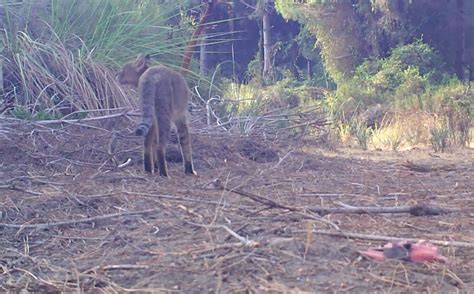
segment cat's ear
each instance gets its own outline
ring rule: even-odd
[[[147,68],[149,67],[151,60],[151,56],[148,54],[146,54],[140,53],[137,58],[134,62],[134,66],[137,72],[139,72],[143,71]]]

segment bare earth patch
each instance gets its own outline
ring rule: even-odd
[[[192,137],[197,177],[184,176],[176,146],[170,145],[169,179],[144,173],[140,162],[141,141],[133,135],[126,122],[118,120],[107,127],[96,125],[99,129],[68,125],[54,129],[44,126],[16,125],[17,134],[7,131],[0,138],[0,284],[3,291],[91,291],[187,292],[192,293],[227,292],[394,292],[467,293],[474,288],[474,248],[467,246],[439,246],[441,253],[449,258],[448,264],[417,264],[395,261],[379,263],[362,259],[357,251],[384,244],[383,240],[343,237],[343,232],[380,236],[474,243],[474,151],[470,148],[443,154],[434,154],[425,149],[397,153],[348,149],[329,151],[315,147],[315,142],[292,138],[268,141],[262,137],[242,138],[196,130]],[[432,205],[444,208],[462,208],[461,212],[432,216],[415,217],[407,213],[378,213],[362,214],[346,213],[318,215],[312,208],[359,207],[397,207],[416,204]],[[116,166],[130,157],[133,163],[121,169]],[[342,233],[338,236],[325,235],[322,231]]]

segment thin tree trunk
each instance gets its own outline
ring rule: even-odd
[[[205,29],[202,33],[202,38],[200,46],[200,74],[204,76],[207,75],[208,71],[208,59],[207,44],[206,46],[207,40],[206,31]]]
[[[464,72],[465,68],[464,64],[465,40],[465,21],[464,4],[464,0],[457,0],[457,12],[458,16],[457,20],[458,24],[459,44],[457,46],[455,61],[455,71],[460,80],[464,80]]]
[[[313,65],[311,60],[307,59],[306,58],[307,76],[308,79],[312,79],[313,77]]]
[[[4,57],[0,56],[0,95],[3,95],[4,91],[3,82],[3,58]]]
[[[270,13],[271,15],[271,0],[263,0],[263,13],[262,17],[263,29],[262,27],[263,33],[263,58],[264,63],[263,70],[263,80],[268,83],[272,81],[272,51],[271,28]]]
[[[233,76],[236,80],[237,81],[238,80],[235,67],[236,62],[235,55],[234,47],[235,33],[235,19],[234,10],[232,4],[228,6],[229,25],[229,29],[230,35],[229,35],[231,42],[231,56],[232,64]]]

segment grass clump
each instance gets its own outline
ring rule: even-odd
[[[114,78],[114,74],[106,67],[96,62],[89,56],[80,56],[76,58],[59,40],[40,43],[31,39],[25,34],[21,34],[18,38],[18,52],[14,55],[4,56],[6,62],[3,68],[10,72],[8,79],[10,93],[16,107],[20,107],[22,111],[27,110],[31,113],[31,117],[37,117],[41,111],[52,114],[53,118],[80,110],[88,110],[103,109],[105,112],[95,112],[101,115],[112,109],[132,107],[136,102],[126,97]]]
[[[94,116],[107,114],[117,109],[136,107],[137,101],[130,96],[116,83],[114,70],[118,65],[133,58],[140,52],[146,52],[166,59],[169,65],[177,65],[181,59],[181,51],[188,39],[182,34],[183,28],[175,3],[165,3],[149,0],[142,1],[128,0],[103,0],[99,1],[89,0],[43,0],[18,2],[9,0],[1,0],[0,41],[4,101],[14,106],[13,115],[30,119],[54,119],[83,110],[89,110],[88,115]],[[173,37],[169,38],[172,31]]]
[[[449,137],[451,132],[448,125],[447,126],[446,122],[442,122],[430,130],[431,136],[431,144],[435,152],[443,152],[448,148],[449,144]]]

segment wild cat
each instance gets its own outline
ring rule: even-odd
[[[155,170],[159,170],[160,175],[166,177],[168,175],[166,166],[165,155],[166,146],[168,142],[172,123],[176,126],[182,154],[184,161],[184,170],[185,174],[196,174],[193,166],[191,142],[187,119],[187,109],[190,92],[185,79],[183,75],[171,69],[161,65],[150,66],[151,60],[150,55],[140,54],[135,61],[125,64],[117,76],[118,80],[121,84],[128,84],[138,87],[139,95],[142,102],[142,108],[143,114],[142,121],[137,128],[135,132],[136,136],[144,136],[144,150],[143,154],[145,171],[153,173]]]
[[[184,77],[189,67],[193,52],[193,47],[197,44],[198,38],[205,30],[205,24],[210,18],[219,0],[209,0],[199,23],[194,31],[190,40],[184,51],[183,59],[180,73],[163,66],[150,66],[150,55],[140,54],[135,61],[125,64],[118,75],[119,82],[123,84],[130,84],[138,88],[140,97],[142,101],[143,115],[142,122],[137,128],[135,132],[137,136],[145,136],[144,145],[144,167],[146,171],[153,173],[157,168],[162,176],[167,176],[165,157],[165,152],[172,122],[177,128],[182,155],[184,159],[185,174],[196,174],[193,167],[191,143],[186,115],[189,96],[190,92]]]

